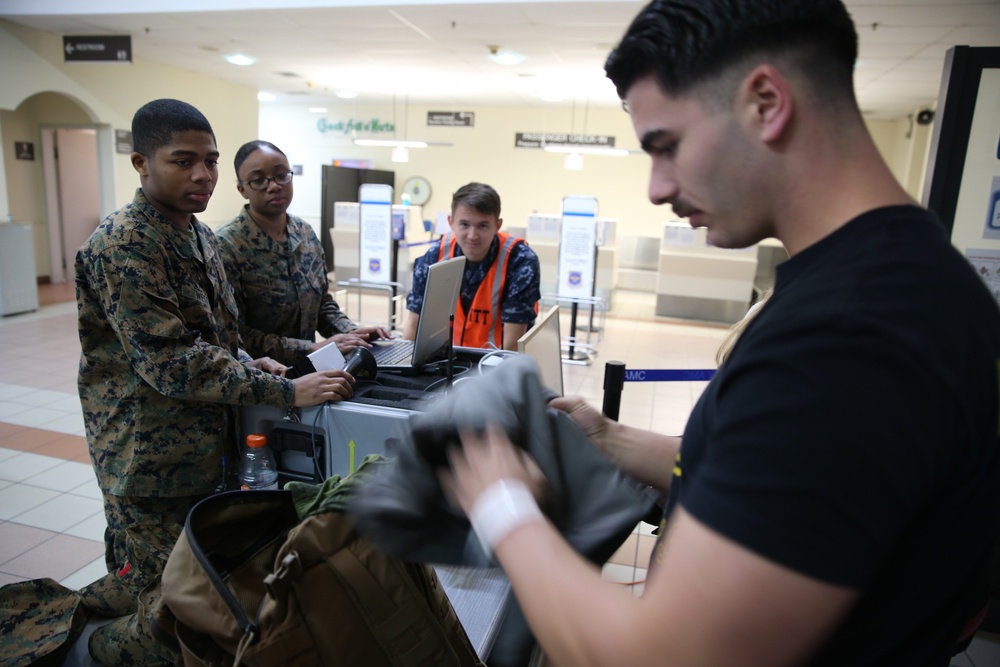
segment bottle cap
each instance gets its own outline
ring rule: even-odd
[[[265,435],[261,434],[251,434],[247,436],[247,446],[251,448],[257,448],[262,447],[267,445],[267,439]]]

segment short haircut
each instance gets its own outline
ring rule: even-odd
[[[234,166],[236,174],[239,179],[239,170],[243,163],[249,155],[264,147],[269,148],[279,153],[287,158],[286,154],[274,144],[263,140],[255,140],[243,144],[238,150],[234,159]]]
[[[151,158],[157,149],[172,142],[175,134],[191,130],[207,132],[216,140],[211,125],[203,114],[190,104],[174,99],[158,99],[145,104],[135,114],[132,121],[132,130],[134,151]]]
[[[451,209],[453,216],[458,205],[462,204],[471,208],[482,214],[491,214],[499,219],[501,211],[501,200],[496,190],[489,185],[473,182],[460,187],[453,195]]]
[[[753,67],[766,60],[777,61],[794,67],[819,101],[836,104],[848,101],[856,105],[853,88],[853,70],[857,56],[858,40],[852,19],[841,0],[653,0],[635,18],[619,44],[606,61],[605,70],[622,100],[636,80],[652,75],[665,94],[676,97],[698,92],[709,98],[720,93],[732,95],[732,86],[715,92],[705,83],[735,84],[738,80],[726,75],[738,74],[740,78]]]

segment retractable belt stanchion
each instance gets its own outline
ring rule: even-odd
[[[605,367],[603,414],[608,418],[615,421],[619,420],[621,397],[625,382],[674,381],[709,381],[715,373],[715,369],[667,369],[663,370],[653,369],[643,369],[627,370],[623,361],[608,361]],[[665,496],[651,486],[645,486],[643,492],[655,500],[656,507],[642,520],[654,526],[660,526]],[[658,534],[659,527],[652,534]]]
[[[614,421],[618,421],[621,403],[621,396],[625,382],[696,381],[710,381],[716,372],[716,369],[640,369],[626,370],[625,362],[617,361],[610,361],[605,364],[603,414]]]
[[[624,386],[625,376],[625,366],[624,362],[618,361],[610,361],[605,364],[603,414],[614,421],[618,421],[619,417],[621,401],[621,394]]]
[[[575,344],[577,324],[578,302],[574,300],[571,305],[571,314],[570,333],[568,353],[568,357],[571,361],[575,359]]]

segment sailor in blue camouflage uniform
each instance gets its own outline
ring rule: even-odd
[[[286,213],[293,197],[293,173],[284,153],[274,144],[259,140],[246,143],[238,150],[234,161],[238,190],[248,201],[237,217],[216,230],[228,281],[233,286],[240,315],[240,333],[247,352],[253,356],[267,356],[289,365],[326,344],[335,344],[344,355],[357,346],[370,347],[371,337],[390,337],[389,331],[381,327],[360,327],[343,312],[330,293],[322,245],[310,225],[301,219]],[[317,343],[316,332],[325,339]]]
[[[132,122],[135,151],[130,158],[142,184],[131,203],[107,217],[76,255],[76,287],[82,352],[78,380],[90,455],[104,499],[107,528],[105,538],[108,575],[81,590],[83,603],[91,613],[122,617],[97,629],[90,639],[90,655],[103,664],[171,664],[177,657],[151,640],[146,612],[156,593],[162,568],[191,506],[223,484],[225,462],[237,462],[231,406],[261,404],[283,408],[316,404],[351,396],[350,376],[340,371],[326,371],[291,380],[278,376],[286,367],[268,358],[253,360],[240,349],[236,303],[226,279],[214,234],[193,215],[205,210],[217,181],[218,151],[209,121],[193,107],[177,100],[156,100],[139,109]]]
[[[535,323],[540,297],[540,270],[538,257],[525,241],[500,231],[502,223],[499,195],[490,185],[469,182],[454,193],[448,221],[451,231],[414,262],[411,290],[407,299],[407,308],[412,314],[406,320],[403,337],[411,340],[415,338],[429,267],[438,261],[463,255],[467,258],[461,286],[459,305],[456,309],[453,341],[455,345],[482,348],[491,347],[517,351],[517,340]]]

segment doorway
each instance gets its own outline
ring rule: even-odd
[[[94,128],[66,127],[42,127],[41,132],[42,162],[45,175],[45,192],[49,223],[49,246],[51,265],[50,275],[53,283],[75,280],[74,264],[76,253],[97,227],[101,218],[98,146],[98,130]]]

